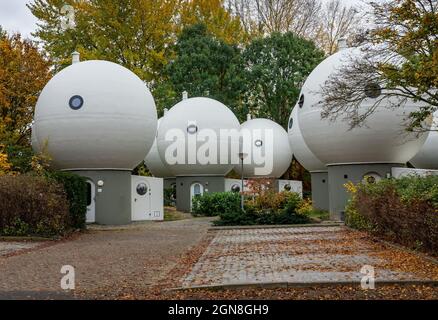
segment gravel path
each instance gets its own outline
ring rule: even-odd
[[[134,227],[121,230],[90,231],[72,240],[57,243],[13,256],[5,257],[0,257],[0,299],[21,298],[53,299],[92,295],[101,297],[119,295],[126,288],[143,290],[150,286],[155,284],[171,270],[182,255],[203,238],[211,224],[209,219],[200,218],[196,219],[167,222],[142,224]],[[63,276],[60,272],[62,265],[71,265],[75,267],[76,287],[74,295],[64,291],[60,287],[60,281]]]

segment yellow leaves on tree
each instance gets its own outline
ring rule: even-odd
[[[206,24],[212,34],[228,43],[241,43],[245,36],[238,18],[231,15],[226,9],[222,0],[125,0],[121,1],[107,0],[79,1],[65,0],[35,0],[28,5],[32,13],[39,21],[39,26],[34,35],[42,40],[44,48],[54,58],[55,70],[70,64],[70,56],[73,51],[78,51],[84,60],[99,59],[112,61],[122,65],[136,73],[141,79],[151,84],[161,80],[163,68],[173,59],[174,54],[173,47],[178,35],[185,26],[201,22]],[[63,17],[60,12],[61,7],[65,4],[71,5],[74,9],[75,19],[75,27],[64,31],[60,26]]]
[[[223,0],[182,0],[181,17],[181,28],[198,23],[204,23],[207,27],[208,31],[215,36],[228,44],[240,44],[245,42],[248,40],[248,36],[244,30],[238,17],[232,16],[230,12],[225,9],[224,2]]]
[[[49,69],[50,64],[40,53],[34,43],[29,40],[23,40],[19,34],[15,34],[11,36],[4,35],[0,37],[0,142],[5,143],[19,143],[28,137],[30,125],[32,121],[34,110],[38,95],[51,76]]]
[[[7,154],[3,152],[4,146],[2,145],[0,145],[0,176],[4,175],[10,172],[11,170],[11,164],[9,163]]]
[[[175,43],[176,35],[176,25],[175,20],[180,0],[126,0],[122,1],[106,0],[79,1],[43,0],[31,2],[28,6],[34,16],[38,19],[41,26],[35,31],[34,35],[42,40],[43,46],[55,60],[55,68],[59,69],[70,64],[70,56],[73,51],[79,51],[83,60],[99,59],[111,61],[120,64],[136,73],[141,79],[150,82],[159,79],[162,70],[172,56],[171,44]],[[63,18],[60,12],[61,7],[66,3],[74,7],[75,27],[65,30],[59,26]]]

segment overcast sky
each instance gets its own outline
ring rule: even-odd
[[[32,2],[32,0],[0,0],[0,25],[5,29],[10,32],[16,31],[20,32],[23,36],[27,37],[31,37],[30,33],[36,29],[36,21],[37,21],[30,11],[26,6],[26,3]],[[342,0],[346,3],[351,4],[356,4],[361,3],[362,0]]]

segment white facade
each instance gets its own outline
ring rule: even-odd
[[[410,160],[410,163],[417,168],[422,169],[438,169],[438,111],[434,113],[433,120],[433,124],[426,140],[423,146],[420,150],[415,156],[415,157]]]
[[[222,176],[227,174],[233,167],[231,156],[233,149],[238,155],[239,145],[239,124],[238,120],[231,110],[223,104],[215,100],[208,98],[190,98],[181,101],[169,110],[163,118],[160,124],[158,132],[157,141],[159,154],[164,163],[167,164],[173,176]],[[220,132],[224,130],[232,130],[235,134],[231,138],[225,137]],[[176,158],[174,163],[168,163],[175,154],[182,155],[181,162]],[[216,138],[211,141],[203,135],[214,134]],[[198,156],[204,156],[208,153],[212,161],[204,158],[202,159]],[[207,145],[213,145],[211,152],[206,152]],[[182,135],[176,138],[172,133],[178,133]],[[225,161],[221,162],[220,157],[225,155]],[[227,147],[225,152],[222,148],[223,144]],[[183,147],[178,149],[177,145]]]
[[[298,120],[304,140],[309,148],[317,158],[327,165],[341,164],[388,163],[396,163],[403,164],[410,160],[420,150],[427,136],[422,134],[419,138],[414,134],[408,134],[405,129],[405,121],[411,112],[418,110],[419,105],[411,101],[402,102],[397,98],[383,100],[374,112],[366,120],[363,126],[350,130],[348,122],[343,120],[341,115],[338,120],[321,119],[322,104],[323,99],[320,92],[327,79],[341,67],[351,63],[352,59],[362,54],[359,48],[352,48],[342,50],[329,57],[314,69],[307,79],[302,89],[300,98],[302,102],[298,109]],[[375,99],[367,98],[359,108],[362,113],[375,103]],[[392,109],[393,104],[402,104],[399,107]]]
[[[131,207],[132,213],[132,221],[144,221],[148,220],[157,221],[162,221],[164,218],[163,195],[163,179],[159,178],[146,177],[142,176],[132,176],[132,188],[131,192],[132,196],[132,203]]]
[[[248,178],[253,177],[267,177],[278,178],[282,176],[290,166],[292,159],[292,152],[290,147],[287,133],[280,125],[269,119],[253,119],[245,122],[241,125],[241,134],[242,138],[241,149],[248,156],[244,159],[243,172],[243,176]],[[242,174],[242,166],[239,164],[234,168],[237,173]],[[258,156],[262,154],[263,162],[259,161]],[[263,167],[268,169],[260,171]]]
[[[407,177],[412,176],[425,177],[431,175],[438,175],[438,170],[419,169],[407,168],[403,168],[394,167],[391,171],[392,177],[397,178]]]
[[[42,146],[47,144],[47,150],[53,161],[54,166],[59,169],[74,170],[98,170],[102,169],[131,170],[137,166],[145,157],[153,143],[157,126],[157,117],[154,99],[146,85],[134,73],[123,67],[114,63],[105,61],[87,61],[76,63],[66,68],[54,76],[44,88],[37,102],[35,113],[33,147],[36,152],[40,151]]]
[[[289,140],[293,155],[298,162],[307,170],[310,172],[327,171],[325,164],[315,156],[309,148],[304,140],[301,132],[297,115],[298,111],[298,105],[296,105],[293,110],[290,117],[288,125],[288,134]]]

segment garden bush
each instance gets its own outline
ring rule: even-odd
[[[8,175],[0,176],[0,235],[5,236],[49,236],[61,235],[68,231],[70,224],[69,205],[65,191],[59,183],[42,177],[27,175],[20,175],[16,176]]]
[[[412,176],[399,179],[385,179],[373,184],[361,183],[355,186],[349,186],[352,197],[346,209],[346,223],[351,227],[367,231],[377,236],[409,247],[423,250],[436,254],[438,250],[438,176],[421,177]]]
[[[278,193],[274,192],[266,192],[263,196],[245,201],[245,212],[239,209],[235,211],[225,212],[219,214],[220,220],[214,222],[217,225],[265,225],[288,224],[301,224],[310,222],[309,213],[309,203],[307,200],[303,200],[298,194],[290,192],[282,192]]]
[[[176,196],[175,198],[176,192],[175,187],[170,187],[172,188],[165,188],[163,192],[163,196],[164,206],[175,206]]]
[[[201,196],[196,196],[193,200],[192,214],[196,215],[211,216],[216,216],[220,214],[233,213],[241,211],[241,199],[239,193],[227,192],[223,192],[221,193],[205,193]]]
[[[76,229],[84,229],[86,225],[87,199],[87,184],[85,178],[72,173],[57,171],[59,172],[50,172],[45,174],[49,179],[54,180],[61,184],[64,189],[69,203],[70,223],[70,227]]]

